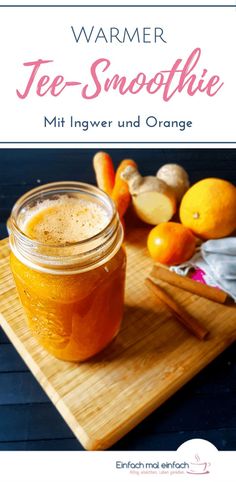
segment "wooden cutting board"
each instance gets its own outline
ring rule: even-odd
[[[180,289],[166,286],[167,291],[210,330],[210,337],[205,341],[199,341],[185,330],[173,317],[162,304],[157,301],[144,285],[144,278],[150,272],[151,264],[144,245],[145,235],[142,229],[135,229],[127,242],[128,265],[126,291],[126,305],[122,329],[116,340],[104,351],[91,361],[78,364],[59,361],[44,351],[32,337],[27,327],[24,315],[16,293],[9,266],[7,240],[0,241],[0,324],[36,378],[83,446],[89,450],[107,449],[165,401],[236,339],[236,306],[224,306],[185,292]]]

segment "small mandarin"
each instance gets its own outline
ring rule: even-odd
[[[191,258],[195,252],[196,244],[196,238],[188,228],[179,223],[171,222],[165,222],[167,223],[162,223],[152,229],[149,234],[147,242],[148,251],[154,261],[169,265],[174,265],[182,263]]]

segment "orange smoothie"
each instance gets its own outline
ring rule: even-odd
[[[123,249],[119,244],[118,249],[108,250],[106,246],[107,241],[99,241],[99,236],[108,229],[110,218],[105,208],[94,200],[89,200],[82,197],[64,194],[39,202],[28,208],[19,219],[20,228],[28,240],[32,240],[36,244],[37,256],[57,264],[56,268],[49,265],[43,268],[25,260],[22,256],[18,256],[15,249],[11,254],[11,266],[15,281],[21,301],[27,316],[29,326],[33,334],[44,348],[49,352],[60,359],[72,361],[81,361],[91,357],[104,348],[118,333],[122,317],[124,298],[125,264],[125,254]],[[86,255],[86,260],[82,266],[75,263],[82,257]],[[68,257],[71,261],[68,269]]]

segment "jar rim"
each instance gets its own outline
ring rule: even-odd
[[[94,268],[104,263],[113,256],[117,252],[121,245],[123,240],[123,229],[114,202],[105,192],[90,184],[77,181],[60,181],[42,185],[30,190],[18,199],[12,209],[11,215],[7,223],[11,249],[18,259],[32,268],[45,272],[58,273],[86,271]],[[99,232],[92,236],[76,242],[69,242],[65,244],[51,244],[32,239],[24,233],[18,224],[17,219],[20,214],[29,203],[35,202],[54,195],[72,194],[74,192],[91,198],[103,205],[109,215],[108,222]]]
[[[116,209],[114,203],[110,197],[103,191],[97,187],[89,184],[78,181],[59,181],[57,182],[47,183],[32,189],[28,191],[19,198],[14,205],[12,209],[10,217],[7,222],[7,226],[9,231],[11,231],[11,225],[13,226],[16,233],[24,240],[34,244],[38,246],[49,246],[53,248],[63,248],[63,244],[57,245],[42,242],[31,238],[24,233],[20,228],[17,223],[16,218],[18,213],[17,210],[21,208],[22,203],[23,203],[30,199],[32,195],[36,197],[40,193],[48,193],[55,191],[57,187],[61,190],[64,188],[78,188],[74,189],[75,193],[78,189],[91,191],[98,196],[104,197],[112,209],[112,215],[109,221],[102,230],[94,235],[84,239],[80,241],[72,242],[68,242],[66,245],[67,247],[80,246],[85,244],[89,241],[95,240],[103,234],[107,230],[114,220],[116,216]],[[74,192],[71,189],[68,189],[68,192]]]

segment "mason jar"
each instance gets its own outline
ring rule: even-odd
[[[13,207],[8,223],[9,238],[11,251],[10,258],[11,268],[19,296],[32,334],[47,351],[58,358],[70,361],[80,361],[90,358],[106,347],[119,332],[123,311],[126,258],[123,246],[123,229],[113,201],[101,190],[93,186],[78,182],[59,182],[41,186],[30,191],[21,197]],[[106,216],[105,225],[96,227],[95,234],[86,238],[71,241],[70,237],[59,242],[45,240],[45,230],[41,239],[30,236],[25,227],[32,220],[37,229],[37,213],[43,214],[41,207],[57,205],[63,216],[63,205],[69,199],[73,205],[79,202],[88,207],[88,217],[99,208]],[[45,222],[51,219],[48,211]],[[53,216],[50,227],[53,231]]]

